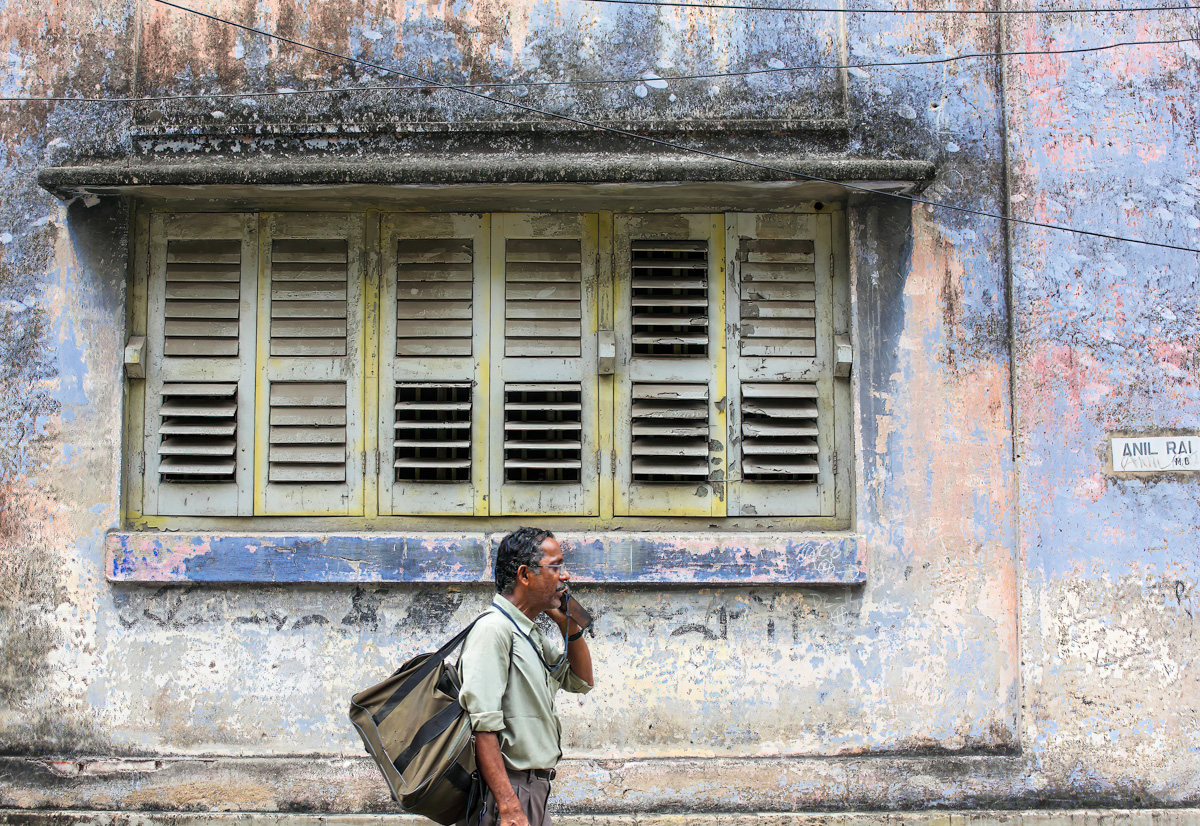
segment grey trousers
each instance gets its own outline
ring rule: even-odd
[[[555,770],[539,770],[517,771],[509,769],[507,774],[530,826],[551,826],[551,820],[547,812],[547,803]],[[485,809],[481,826],[496,826],[500,817],[490,787],[485,794],[484,801]]]

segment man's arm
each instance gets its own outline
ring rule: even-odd
[[[499,826],[530,826],[522,809],[518,798],[508,778],[496,733],[479,731],[475,735],[477,765],[495,800],[499,815]]]
[[[594,679],[591,655],[585,636],[581,635],[578,639],[567,642],[567,657],[572,672],[590,686],[594,686]],[[582,630],[574,620],[561,610],[555,609],[544,612],[557,623],[565,638]]]

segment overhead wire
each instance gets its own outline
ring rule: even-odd
[[[1200,43],[1199,38],[1178,38],[1174,39],[1127,41],[1102,45],[1051,50],[1023,50],[968,53],[915,60],[883,60],[842,64],[814,64],[679,75],[646,74],[620,78],[493,82],[464,82],[460,85],[476,89],[496,89],[564,87],[670,82],[694,80],[709,80],[810,71],[824,71],[942,65],[965,60],[1012,57],[1049,56],[1090,53],[1130,47]],[[158,103],[199,99],[237,99],[359,92],[428,91],[445,87],[448,81],[410,85],[330,87],[315,89],[279,89],[272,91],[216,93],[121,97],[0,96],[0,102],[140,103]]]
[[[697,3],[684,0],[582,0],[586,2],[619,5],[653,6],[729,10],[827,13],[842,14],[935,15],[1003,15],[1008,16],[1050,14],[1085,14],[1158,12],[1199,10],[1200,6],[1187,5],[1116,7],[1009,9],[905,9],[837,8],[833,7],[753,5],[728,3]]]
[[[1067,232],[1085,236],[1200,254],[1200,249],[1173,244],[1117,235],[1062,225],[1035,221],[873,189],[869,187],[777,167],[743,158],[732,157],[595,122],[478,92],[466,86],[456,86],[348,56],[320,47],[180,5],[169,0],[154,0],[161,4],[181,11],[344,61],[432,86],[538,115],[692,154],[809,181],[828,184],[850,190],[897,199],[934,208],[1040,228]]]

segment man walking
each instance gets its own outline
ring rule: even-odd
[[[558,540],[549,531],[522,527],[501,540],[495,565],[497,594],[487,613],[476,623],[465,642],[460,661],[462,684],[459,701],[469,714],[476,739],[476,761],[487,788],[483,826],[551,826],[546,807],[556,764],[561,756],[561,724],[553,703],[558,689],[585,694],[593,685],[591,656],[582,630],[566,612],[565,596],[569,579]],[[532,620],[544,612],[557,624],[566,640],[565,646],[545,637]]]

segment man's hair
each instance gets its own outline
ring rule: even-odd
[[[495,567],[496,592],[505,595],[511,594],[515,588],[519,569],[522,565],[533,567],[539,563],[543,555],[541,545],[548,538],[554,538],[553,534],[547,530],[529,527],[521,527],[505,536],[500,542]]]

